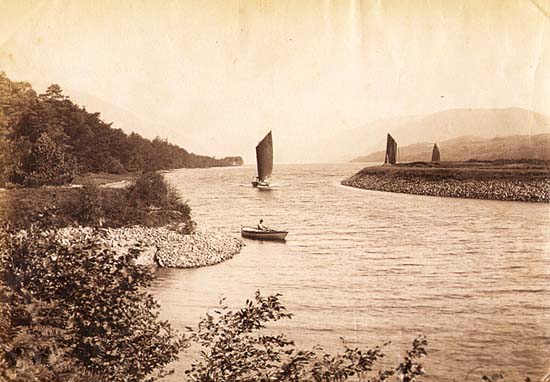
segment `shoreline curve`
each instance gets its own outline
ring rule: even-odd
[[[341,185],[366,190],[442,197],[529,202],[550,203],[550,174],[548,169],[498,168],[447,167],[435,166],[416,166],[412,163],[394,166],[380,166],[366,167],[350,177],[340,181]]]
[[[158,227],[154,228],[138,226],[121,228],[95,229],[88,227],[67,227],[57,230],[57,237],[67,243],[71,243],[75,237],[80,239],[87,237],[94,238],[104,247],[113,250],[117,253],[127,253],[134,250],[139,253],[135,261],[138,265],[157,266],[163,268],[198,268],[217,264],[230,259],[240,252],[244,244],[241,240],[217,229],[209,228],[197,229],[193,234],[183,234],[167,227]]]

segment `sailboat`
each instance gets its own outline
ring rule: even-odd
[[[256,187],[260,189],[269,189],[269,180],[270,180],[273,168],[273,149],[272,134],[270,130],[269,133],[260,141],[256,147],[257,170],[258,174],[256,178],[252,182],[253,187]]]

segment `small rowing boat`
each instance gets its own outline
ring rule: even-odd
[[[261,240],[269,240],[284,241],[289,231],[281,231],[269,229],[267,230],[261,230],[257,228],[251,227],[241,227],[241,236],[247,238]]]

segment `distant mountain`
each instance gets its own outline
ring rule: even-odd
[[[535,135],[515,135],[503,137],[498,137],[490,139],[472,136],[464,136],[439,142],[438,143],[440,149],[442,161],[464,161],[470,159],[490,160],[503,159],[545,159],[550,160],[550,134],[539,134]],[[434,142],[427,142],[398,147],[398,162],[424,161],[430,161]],[[384,162],[385,150],[380,150],[365,156],[358,157],[353,160],[355,162]]]
[[[539,113],[519,108],[508,108],[506,109],[455,109],[443,111],[427,115],[391,118],[374,121],[358,128],[347,130],[324,139],[317,143],[326,158],[349,160],[373,151],[385,149],[386,139],[386,133],[391,133],[400,147],[420,142],[438,142],[464,136],[473,136],[481,138],[493,138],[499,136],[522,135],[532,135],[550,133],[550,118]]]

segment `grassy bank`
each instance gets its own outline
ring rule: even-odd
[[[136,179],[140,175],[137,173],[133,173],[130,172],[122,174],[98,173],[90,173],[82,175],[78,175],[73,179],[72,184],[78,185],[91,184],[95,184],[99,186],[115,183],[126,182],[130,183]]]
[[[49,228],[60,228],[70,226],[83,226],[113,228],[137,225],[148,227],[156,227],[174,224],[185,225],[185,233],[191,233],[194,225],[191,219],[189,206],[181,200],[175,191],[164,180],[161,174],[148,173],[137,177],[133,176],[122,179],[110,177],[90,175],[82,179],[83,185],[77,188],[57,187],[19,188],[0,191],[0,218],[2,225],[15,229],[26,229],[37,224]],[[125,188],[105,188],[97,185],[123,180],[131,181]]]
[[[382,166],[366,167],[351,177],[342,181],[343,185],[370,190],[435,196],[533,202],[550,202],[550,169],[547,161],[470,161],[468,162],[420,162],[404,163],[393,166]]]

